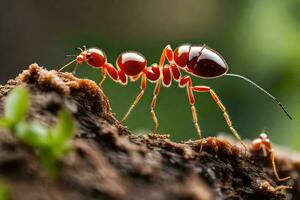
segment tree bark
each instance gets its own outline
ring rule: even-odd
[[[300,161],[277,157],[277,166],[280,174],[285,175],[292,174],[292,178],[287,184],[293,185],[294,189],[284,192],[275,189],[281,184],[275,181],[269,159],[265,159],[261,154],[249,154],[249,158],[244,157],[239,147],[223,139],[212,137],[208,138],[200,153],[199,141],[189,141],[181,143],[171,142],[166,135],[147,134],[140,136],[132,134],[128,129],[121,125],[111,112],[109,101],[101,89],[92,80],[79,79],[68,73],[49,71],[40,67],[36,64],[32,64],[15,79],[0,87],[0,115],[3,115],[3,101],[8,92],[17,85],[23,85],[29,89],[31,104],[28,119],[37,121],[47,126],[53,125],[57,119],[57,113],[61,108],[65,108],[72,114],[77,125],[76,132],[73,142],[73,150],[59,162],[59,178],[55,180],[50,178],[40,165],[34,151],[14,138],[11,133],[3,129],[0,130],[0,178],[6,182],[9,188],[12,199],[32,200],[39,199],[117,199],[145,200],[182,199],[200,200],[221,199],[286,199],[292,196],[293,199],[299,199],[299,181]]]

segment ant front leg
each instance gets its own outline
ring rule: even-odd
[[[106,73],[106,69],[104,67],[100,70],[102,70],[102,78],[98,85],[102,88],[102,85],[105,80],[106,80],[106,75],[107,77]]]
[[[140,85],[141,90],[139,94],[138,94],[130,108],[129,108],[127,112],[120,122],[122,123],[123,122],[127,119],[129,115],[132,111],[133,109],[138,103],[142,97],[145,91],[146,87],[146,80],[147,82],[146,75],[144,74],[142,74],[141,81],[141,87]]]
[[[217,95],[210,87],[206,86],[195,86],[191,88],[193,89],[192,90],[196,92],[208,92],[212,95],[211,96],[220,109],[223,113],[223,115],[227,124],[229,128],[233,134],[238,140],[241,143],[245,150],[245,156],[247,151],[247,147],[246,145],[241,138],[236,130],[233,126],[232,122],[226,110],[226,108],[222,103]]]
[[[107,76],[107,72],[108,74],[111,78],[113,81],[117,82],[119,78],[118,75],[118,71],[114,68],[112,64],[108,63],[105,63],[102,68],[102,77],[103,77],[101,81],[99,82],[99,86],[101,87]]]
[[[73,75],[75,75],[77,71],[78,67],[78,65],[80,64],[76,63],[74,68],[72,72]]]

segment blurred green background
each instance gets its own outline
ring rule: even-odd
[[[300,21],[300,1],[264,0],[239,1],[227,0],[171,0],[162,0],[143,1],[139,0],[81,1],[61,1],[57,0],[41,1],[33,0],[21,1],[13,0],[1,2],[1,35],[0,39],[1,71],[0,76],[2,84],[14,77],[34,61],[48,69],[57,69],[68,61],[63,55],[77,53],[73,47],[85,45],[92,47],[96,46],[104,50],[108,57],[108,61],[114,64],[117,57],[122,51],[131,50],[140,51],[148,60],[148,64],[158,62],[162,49],[169,43],[174,49],[182,43],[198,44],[206,44],[219,52],[226,60],[232,73],[245,75],[268,90],[275,96],[279,98],[294,118],[291,122],[273,101],[249,84],[237,78],[226,77],[210,80],[193,79],[195,84],[203,84],[213,87],[227,107],[233,122],[242,137],[254,139],[265,127],[273,142],[300,149]],[[160,123],[159,132],[171,134],[173,140],[178,141],[197,138],[185,89],[181,89],[174,83],[169,89],[162,88],[158,101],[156,110]],[[230,133],[221,113],[208,94],[198,92],[196,99],[199,120],[204,136],[211,136],[221,133]],[[104,84],[104,89],[111,102],[113,110],[119,119],[124,115],[139,91],[139,83],[130,83],[126,86],[119,85],[108,79]],[[149,132],[153,126],[150,113],[150,106],[154,84],[149,84],[144,97],[125,123],[129,128],[137,133]],[[92,79],[98,82],[101,78],[101,72],[83,64],[77,73],[79,77]]]

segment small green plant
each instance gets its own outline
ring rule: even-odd
[[[8,188],[6,184],[0,180],[0,200],[9,200],[10,198],[10,196]]]
[[[12,90],[8,95],[5,100],[4,116],[0,120],[0,126],[9,129],[14,135],[17,138],[24,143],[31,147],[36,151],[38,155],[42,165],[48,172],[52,176],[57,176],[57,163],[60,158],[68,152],[71,148],[71,138],[73,137],[74,127],[74,123],[70,114],[63,110],[59,112],[58,120],[56,124],[52,127],[48,128],[42,125],[35,121],[31,122],[26,121],[26,114],[28,110],[29,106],[29,95],[27,90],[23,87],[19,86]]]
[[[24,88],[19,86],[19,87],[14,88],[8,95],[5,100],[4,117],[0,119],[0,124],[2,127],[11,129],[14,133],[14,130],[19,122],[23,121],[25,117],[28,110],[29,104],[29,98],[28,91]]]

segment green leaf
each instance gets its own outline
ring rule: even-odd
[[[14,133],[15,137],[27,145],[33,148],[38,155],[41,162],[43,166],[48,172],[53,177],[57,176],[58,172],[58,167],[57,165],[60,158],[67,153],[68,153],[71,148],[71,138],[73,137],[74,127],[75,126],[71,115],[67,112],[62,110],[59,114],[57,122],[54,127],[49,129],[42,125],[36,122],[32,122],[30,123],[25,121],[25,115],[28,110],[29,102],[28,96],[29,97],[28,91],[23,87],[17,87],[8,94],[5,100],[5,114],[4,118],[0,118],[0,126],[10,129],[12,133]]]
[[[39,158],[44,169],[46,169],[48,173],[51,177],[56,178],[58,174],[58,162],[57,158],[53,156],[53,155],[49,149],[45,149],[40,152],[40,154]]]
[[[12,124],[10,121],[5,118],[0,118],[0,126],[4,128],[9,129],[11,128]]]
[[[8,95],[5,100],[5,109],[4,114],[5,112],[5,118],[9,121],[14,124],[22,120],[25,116],[27,112],[29,104],[29,95],[27,89],[23,88],[25,87],[17,86],[19,87],[15,87]]]
[[[73,135],[74,129],[74,123],[72,118],[70,114],[67,112],[63,110],[59,112],[59,115],[58,120],[55,126],[51,129],[50,134],[51,132],[51,137],[53,138],[53,142],[56,144],[62,144],[71,139]]]
[[[1,180],[0,183],[0,200],[6,200],[10,199],[10,196],[8,188],[6,184],[4,184]]]
[[[16,137],[22,141],[23,142],[33,147],[38,148],[46,148],[44,147],[48,146],[48,132],[47,128],[35,122],[33,122],[30,124],[24,121],[22,121],[18,123],[15,128],[16,132]]]

